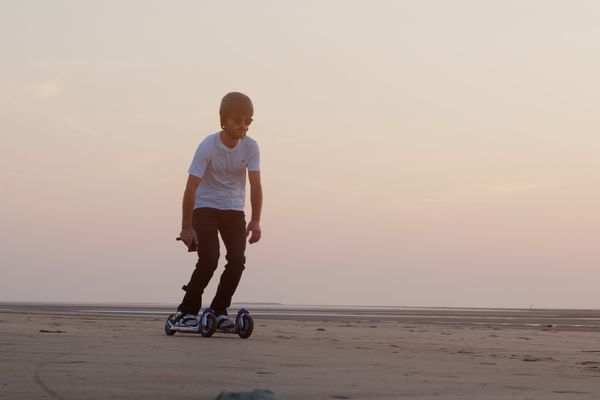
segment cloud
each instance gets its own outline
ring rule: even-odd
[[[552,188],[555,185],[527,182],[510,182],[508,183],[484,185],[472,189],[442,192],[434,192],[422,200],[423,203],[457,203],[507,197],[537,190]]]
[[[65,92],[66,88],[63,84],[53,81],[46,81],[34,85],[33,89],[33,93],[36,99],[40,101],[47,101],[51,99],[55,98]]]
[[[488,194],[495,195],[509,195],[518,193],[522,192],[531,191],[537,189],[541,189],[550,187],[551,186],[546,184],[532,183],[520,183],[516,182],[514,183],[509,183],[494,185],[490,185],[483,188],[482,191]]]
[[[21,180],[40,180],[40,178],[41,177],[28,174],[20,173],[22,172],[17,172],[10,170],[0,170],[0,175],[9,176],[7,177],[13,178],[17,178]]]
[[[90,136],[94,134],[94,129],[87,124],[70,115],[63,115],[58,117],[57,116],[57,121],[68,129],[72,132],[85,136]]]

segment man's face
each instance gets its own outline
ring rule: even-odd
[[[237,139],[244,138],[249,127],[253,120],[252,116],[244,115],[229,115],[225,122],[225,130],[232,138]]]

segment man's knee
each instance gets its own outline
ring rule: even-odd
[[[220,254],[218,247],[214,249],[206,248],[203,246],[198,248],[197,254],[198,256],[198,261],[196,265],[197,268],[202,266],[211,269],[215,269],[217,266],[219,260]]]
[[[202,271],[211,272],[211,273],[215,271],[218,265],[218,257],[199,257],[199,258],[196,264],[196,269]]]
[[[227,258],[227,263],[226,268],[228,269],[237,271],[241,272],[245,269],[245,265],[246,259],[244,255],[228,255]]]

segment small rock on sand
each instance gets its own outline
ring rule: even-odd
[[[277,400],[275,394],[270,390],[260,389],[255,390],[240,392],[223,392],[218,396],[216,400]]]

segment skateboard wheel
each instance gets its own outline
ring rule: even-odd
[[[236,326],[239,337],[243,339],[246,339],[250,337],[253,331],[254,325],[253,319],[247,312],[239,314],[236,320]]]
[[[217,328],[217,317],[212,313],[204,313],[201,317],[201,335],[204,337],[211,337],[215,332]]]
[[[174,323],[174,319],[176,316],[176,314],[171,314],[167,319],[165,323],[165,327],[164,327],[166,335],[171,336],[175,334],[176,332],[176,330],[170,328],[172,322],[173,323]]]

